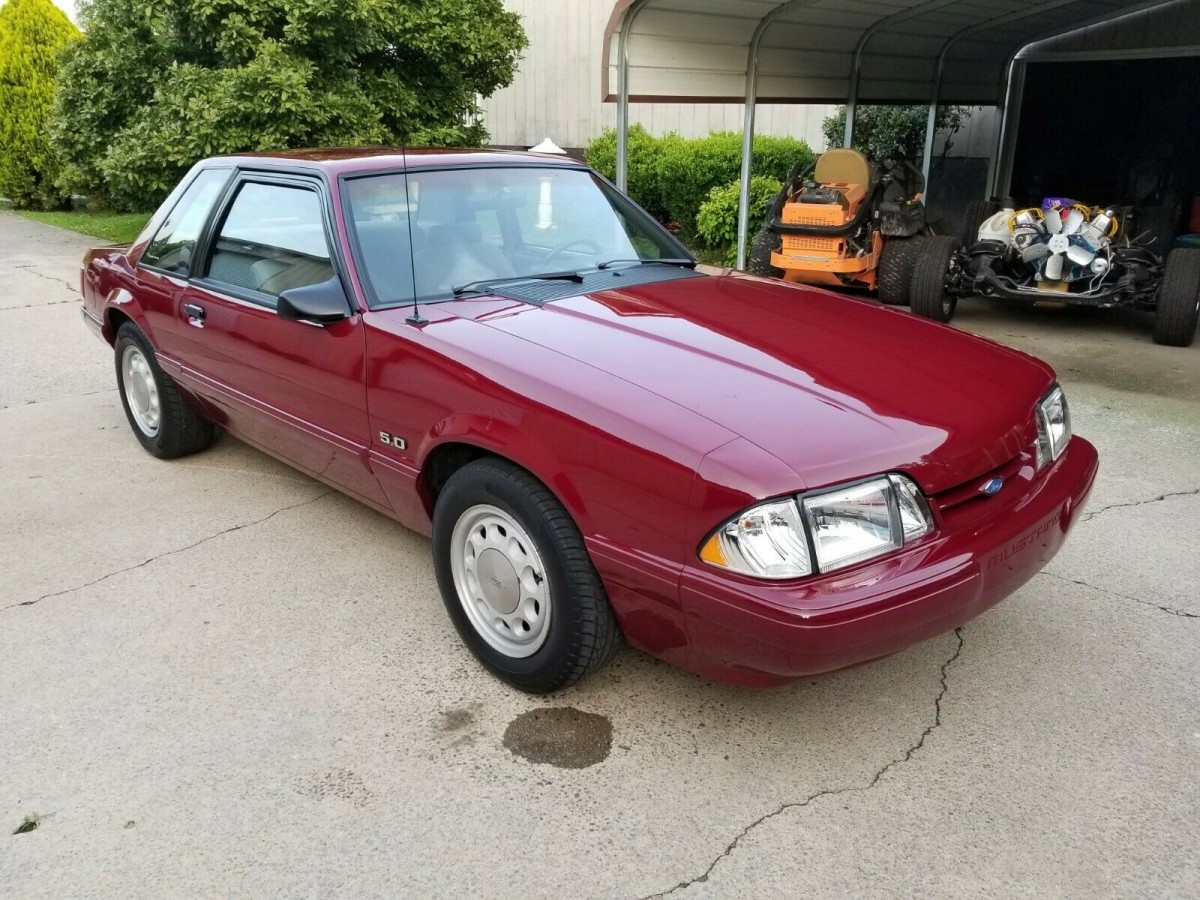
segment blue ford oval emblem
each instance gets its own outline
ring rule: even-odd
[[[981,493],[989,496],[994,495],[1002,488],[1004,482],[1002,478],[997,476],[989,479],[982,484],[979,489]]]

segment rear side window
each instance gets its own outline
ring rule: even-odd
[[[187,276],[195,243],[220,191],[228,179],[229,169],[207,169],[199,173],[180,198],[141,256],[140,263],[180,275]]]
[[[276,298],[285,290],[328,281],[334,274],[324,227],[320,194],[313,190],[300,186],[247,182],[240,186],[215,240],[208,275],[211,280]]]

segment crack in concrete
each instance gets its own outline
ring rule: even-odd
[[[1139,506],[1159,502],[1170,498],[1200,494],[1200,487],[1195,489],[1165,493],[1149,499],[1130,502],[1109,504],[1097,510],[1085,514],[1082,521],[1089,521],[1093,518],[1107,511],[1118,508]]]
[[[78,299],[65,299],[61,300],[26,304],[18,306],[0,307],[0,312],[23,309],[48,307],[54,305],[59,305],[82,302]]]
[[[72,293],[76,293],[77,288],[68,281],[59,277],[50,276],[40,272],[32,265],[20,265],[12,267],[14,268],[48,281],[63,285]]]
[[[262,524],[280,514],[308,505],[336,492],[328,490],[316,496],[301,502],[280,508],[259,519],[230,527],[200,539],[186,546],[163,552],[136,564],[108,573],[81,585],[43,595],[35,599],[19,602],[0,608],[0,613],[20,607],[32,606],[44,600],[76,592],[103,582],[118,575],[144,567],[163,558],[185,552],[221,536]]]
[[[118,388],[108,388],[60,397],[47,398],[40,400],[28,400],[21,403],[0,406],[0,411],[10,409],[15,409],[52,402],[58,402],[71,399],[105,393],[115,393]]]
[[[1068,583],[1086,587],[1104,594],[1128,600],[1178,617],[1195,619],[1200,618],[1200,614],[1194,613],[1165,606],[1120,592],[1094,585],[1082,580],[1070,578],[1042,570],[1038,575],[1049,577]]]
[[[942,703],[948,691],[948,672],[950,667],[959,657],[964,647],[963,630],[961,626],[953,631],[958,643],[953,653],[940,667],[940,689],[934,701],[934,721],[926,727],[918,739],[898,757],[890,761],[876,772],[867,784],[842,788],[821,790],[806,797],[802,800],[785,803],[750,823],[738,834],[700,875],[679,883],[667,890],[646,895],[641,900],[666,897],[698,883],[706,883],[722,860],[728,858],[744,838],[762,824],[790,810],[806,807],[823,797],[868,791],[875,787],[890,770],[910,760],[923,746],[932,733],[941,725]]]

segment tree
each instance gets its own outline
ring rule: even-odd
[[[486,140],[477,100],[510,83],[527,40],[517,15],[506,11],[497,0],[90,0],[79,9],[86,37],[69,53],[63,67],[54,130],[67,161],[62,180],[73,189],[105,193],[117,206],[146,207],[158,202],[195,160],[219,153],[339,145],[470,145]]]
[[[918,162],[924,147],[928,113],[928,105],[867,105],[858,107],[856,111],[853,145],[873,161]],[[949,150],[951,136],[958,131],[970,116],[970,108],[962,106],[939,106],[935,125],[938,132],[948,132],[944,153]],[[846,106],[841,106],[836,113],[823,119],[822,130],[829,147],[843,147],[846,116]]]
[[[9,0],[0,9],[0,195],[9,198],[17,206],[59,206],[68,198],[53,183],[55,155],[47,133],[47,122],[51,111],[59,56],[64,47],[78,36],[78,30],[50,0]]]

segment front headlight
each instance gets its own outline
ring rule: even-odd
[[[791,579],[812,573],[807,540],[796,503],[792,498],[764,503],[746,510],[714,533],[702,548],[701,557],[711,564],[754,576],[772,579]]]
[[[917,485],[905,476],[893,474],[797,498],[771,501],[752,507],[717,530],[701,548],[700,557],[710,564],[762,578],[790,579],[818,572],[828,572],[894,551],[933,530],[933,521],[927,504]]]
[[[1055,385],[1047,395],[1038,404],[1036,417],[1038,432],[1038,468],[1057,459],[1071,438],[1071,426],[1068,406],[1065,395],[1060,386]]]

